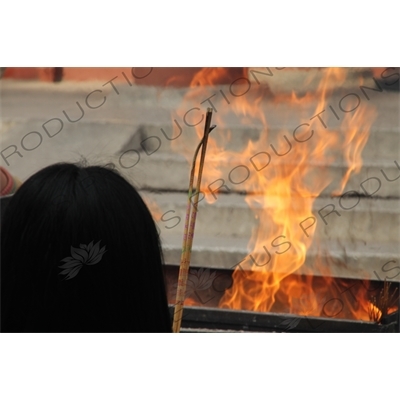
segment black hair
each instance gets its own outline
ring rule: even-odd
[[[146,205],[134,187],[114,169],[108,167],[88,166],[60,163],[45,168],[30,177],[18,190],[7,207],[1,226],[1,331],[6,332],[171,332],[171,327],[163,271],[162,252],[155,223]]]

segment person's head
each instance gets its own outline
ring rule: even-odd
[[[6,209],[1,228],[1,313],[2,331],[57,332],[167,332],[171,330],[162,265],[162,255],[156,226],[148,209],[138,193],[131,184],[111,168],[95,166],[84,167],[71,164],[57,164],[45,168],[32,176],[19,188]]]

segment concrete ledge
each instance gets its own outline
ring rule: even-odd
[[[343,243],[339,240],[332,241],[312,245],[308,251],[304,265],[294,272],[300,274],[313,274],[319,276],[328,276],[359,279],[378,279],[377,275],[382,280],[386,279],[400,282],[399,264],[400,260],[400,251],[398,243],[376,244],[367,244],[359,242]],[[249,255],[255,253],[247,250],[247,240],[236,238],[213,238],[196,235],[192,251],[191,266],[210,267],[218,269],[233,269],[239,265],[245,270],[250,270]],[[165,263],[172,265],[179,265],[182,245],[182,237],[175,235],[166,235],[162,238]],[[323,265],[322,269],[316,267],[317,262]],[[280,266],[283,272],[286,266]],[[268,268],[269,264],[265,266],[259,268]],[[277,259],[280,255],[273,254]]]
[[[295,226],[304,237],[313,231],[308,228],[316,224],[316,230],[313,237],[319,240],[341,239],[350,242],[358,239],[367,243],[376,242],[374,243],[400,242],[400,202],[396,199],[377,199],[364,197],[357,202],[358,198],[349,198],[341,202],[336,198],[317,198],[306,222],[306,217],[296,222]],[[272,221],[265,220],[268,215],[272,216],[274,212],[274,205],[279,199],[269,198],[270,206],[261,207],[263,197],[255,195],[250,196],[251,202],[256,207],[254,211],[250,209],[243,196],[238,194],[220,194],[216,202],[209,204],[204,200],[198,203],[198,214],[196,224],[196,232],[203,236],[235,238],[250,238],[253,230],[261,224],[267,228]],[[165,193],[157,194],[149,192],[142,192],[143,197],[148,200],[162,234],[182,234],[186,215],[187,197],[186,193]],[[297,202],[295,196],[292,200],[292,210],[304,202],[298,201]]]
[[[182,156],[164,153],[147,156],[143,154],[139,156],[134,152],[125,154],[122,158],[116,155],[112,160],[118,165],[122,164],[127,168],[120,168],[124,174],[143,190],[148,189],[154,190],[179,191],[187,192],[190,168],[188,163]],[[363,166],[360,173],[351,176],[343,192],[353,191],[362,195],[370,194],[376,197],[385,197],[400,198],[400,167],[400,157],[396,162],[380,161],[377,165],[374,161]],[[270,162],[266,168],[257,172],[254,166],[249,160],[243,164],[243,159],[231,160],[226,163],[216,157],[214,165],[219,165],[219,172],[216,177],[208,178],[205,171],[202,182],[203,188],[207,188],[217,196],[219,192],[245,193],[248,189],[245,181],[258,176],[267,178],[266,170],[272,171],[280,165],[290,168],[290,164],[279,160]],[[321,196],[329,196],[340,188],[340,183],[346,172],[344,165],[333,164],[329,166],[309,163],[310,172],[302,181],[305,186],[311,188],[315,187],[315,182],[326,188],[321,191]],[[209,156],[207,164],[212,169],[213,161]],[[256,184],[253,190],[259,190]],[[296,168],[296,164],[292,163],[293,168]]]

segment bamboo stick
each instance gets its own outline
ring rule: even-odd
[[[178,281],[178,285],[175,306],[173,322],[173,332],[177,334],[180,330],[183,312],[183,305],[185,296],[188,274],[190,264],[191,252],[197,215],[197,205],[200,191],[202,175],[204,164],[208,138],[209,133],[214,127],[211,128],[212,108],[208,108],[207,110],[203,137],[196,149],[193,159],[188,192],[188,201],[187,205],[181,257]],[[201,152],[199,169],[194,197],[194,202],[192,201],[193,193],[193,187],[196,165],[196,160],[201,147]]]

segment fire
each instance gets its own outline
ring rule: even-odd
[[[368,312],[369,310],[370,320],[374,321],[378,321],[380,320],[382,316],[382,312],[378,307],[371,303],[369,303]]]
[[[272,94],[269,88],[251,81],[251,68],[243,76],[234,79],[229,87],[214,86],[229,73],[227,68],[204,68],[193,77],[191,89],[173,119],[186,121],[188,126],[193,126],[193,134],[188,133],[184,140],[171,142],[173,149],[185,155],[191,164],[193,150],[203,134],[204,123],[200,116],[199,98],[203,108],[210,106],[214,108],[213,122],[219,127],[210,135],[207,151],[207,163],[203,174],[202,191],[209,203],[217,201],[219,189],[226,190],[224,177],[229,173],[238,183],[236,187],[246,192],[246,202],[253,211],[258,222],[248,244],[249,255],[239,264],[233,273],[233,286],[225,292],[220,302],[220,307],[264,312],[279,311],[308,315],[369,320],[370,307],[368,285],[361,285],[348,289],[344,280],[340,288],[329,275],[329,268],[320,261],[309,267],[310,271],[320,270],[326,278],[305,277],[295,273],[304,268],[307,252],[313,242],[316,223],[304,232],[299,223],[313,216],[313,204],[317,197],[333,182],[337,186],[332,195],[338,196],[342,193],[351,175],[360,171],[362,164],[362,151],[368,139],[370,128],[376,115],[374,107],[365,102],[360,106],[361,98],[351,93],[342,97],[339,104],[328,104],[333,87],[340,88],[345,81],[347,70],[343,68],[319,68],[321,78],[316,90],[312,92],[301,90],[286,94]],[[258,137],[245,143],[242,150],[230,149],[230,141],[238,140],[225,128],[227,121],[234,121],[246,127],[257,127],[259,131]],[[302,120],[296,122],[297,128],[293,131],[285,128],[292,123],[279,121],[280,129],[275,129],[269,122],[275,110],[294,110],[302,115]],[[340,182],[336,182],[328,167],[342,162],[347,166]],[[175,136],[180,132],[175,126]]]

